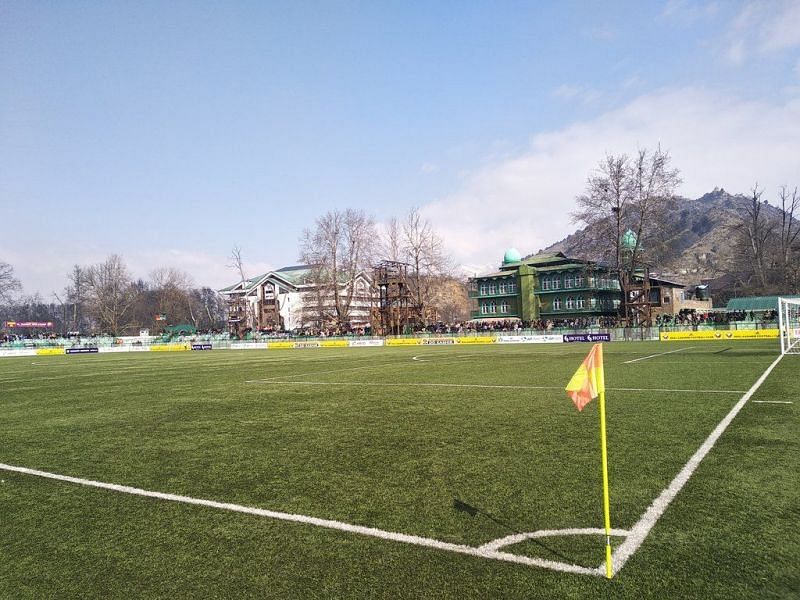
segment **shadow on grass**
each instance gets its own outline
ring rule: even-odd
[[[513,534],[520,534],[525,533],[518,528],[496,517],[492,514],[479,507],[469,504],[455,497],[453,503],[453,508],[457,511],[466,513],[473,517],[478,516],[483,516]],[[562,560],[572,563],[575,559],[568,557],[535,538],[529,538],[527,541],[535,544],[546,551]]]

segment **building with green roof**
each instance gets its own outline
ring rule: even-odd
[[[508,320],[518,319],[524,322],[586,318],[597,318],[615,315],[621,301],[621,293],[618,280],[607,266],[587,260],[570,258],[561,253],[539,254],[522,258],[516,249],[512,248],[505,253],[503,262],[498,271],[471,278],[469,282],[469,296],[472,302],[471,319],[476,320]]]

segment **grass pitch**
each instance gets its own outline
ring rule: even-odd
[[[562,389],[587,352],[589,344],[242,351],[18,358],[0,360],[0,463],[150,490],[320,518],[475,547],[516,533],[602,526],[597,402],[578,413]],[[613,580],[497,561],[296,523],[135,496],[0,470],[0,597],[231,597],[542,598],[611,595],[618,597],[791,597],[800,587],[798,570],[800,499],[797,405],[752,402],[796,399],[798,357],[785,357],[731,424],[627,564]],[[605,345],[612,526],[629,530],[777,355],[775,342],[617,343]],[[603,536],[586,535],[535,538],[502,548],[512,554],[593,568],[603,563]]]

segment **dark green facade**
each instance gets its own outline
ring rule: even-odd
[[[519,319],[525,322],[608,316],[615,315],[622,299],[618,281],[607,267],[588,261],[568,258],[561,253],[537,255],[517,261],[508,261],[508,252],[500,271],[472,278],[469,283],[469,294],[472,304],[471,319]]]

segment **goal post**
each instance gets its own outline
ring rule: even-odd
[[[800,354],[800,298],[778,298],[778,306],[781,350],[781,354]]]

